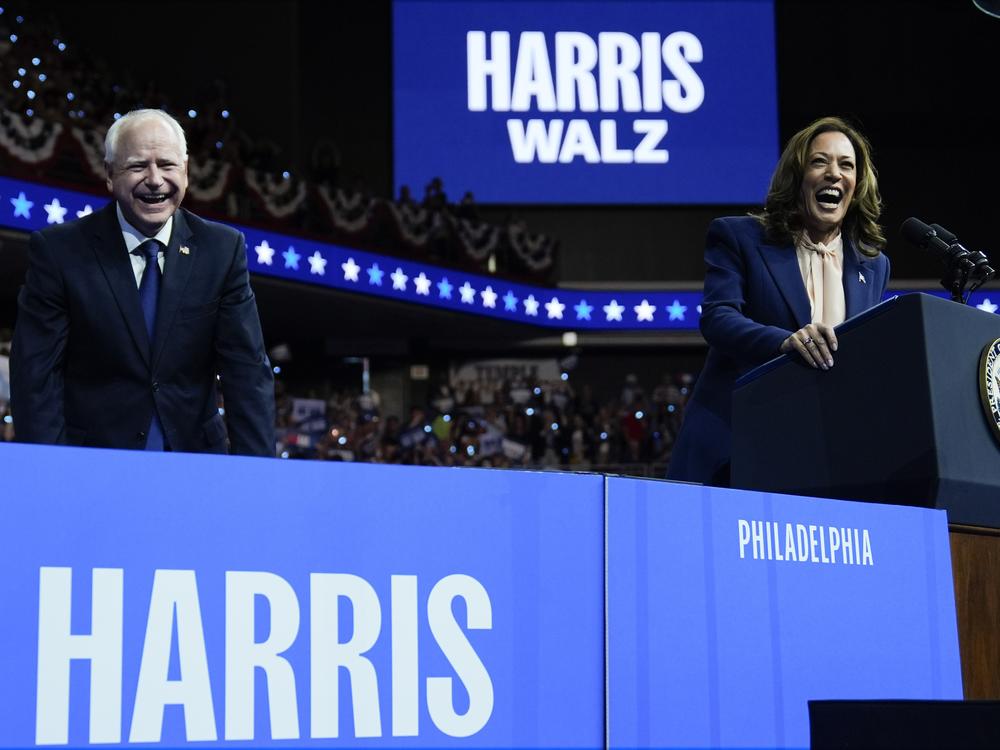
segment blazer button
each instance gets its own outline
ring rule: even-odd
[[[159,386],[158,382],[154,381],[152,384],[152,391],[157,392],[159,388]]]
[[[146,432],[141,431],[136,434],[136,439],[142,441],[140,440],[145,440],[146,436]]]

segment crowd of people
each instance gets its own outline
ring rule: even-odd
[[[635,374],[628,374],[616,393],[597,393],[589,383],[574,384],[567,372],[555,381],[515,379],[493,382],[458,381],[453,385],[445,378],[425,404],[411,407],[408,415],[388,414],[377,391],[354,388],[302,388],[294,394],[280,377],[276,379],[276,455],[281,458],[445,466],[586,470],[598,468],[645,476],[663,476],[695,378],[687,373],[669,373],[651,387],[641,383]],[[0,330],[0,442],[15,440],[15,426],[11,417],[8,366],[10,332]]]
[[[305,391],[305,396],[292,395],[280,379],[276,381],[277,411],[276,454],[279,458],[417,465],[570,470],[602,470],[642,476],[663,476],[678,431],[693,380],[689,374],[669,375],[647,392],[632,375],[617,394],[598,397],[588,384],[575,388],[568,383],[505,382],[495,389],[468,384],[442,385],[434,398],[424,405],[411,407],[408,415],[387,414],[377,392],[345,389],[328,392]],[[9,403],[9,383],[6,379],[7,352],[0,342],[0,442],[14,441],[16,434]]]
[[[377,392],[346,389],[295,396],[277,380],[277,454],[284,458],[448,466],[582,470],[599,468],[629,474],[663,476],[693,382],[693,375],[670,373],[648,390],[633,373],[628,375],[618,393],[597,395],[589,384],[572,385],[568,374],[556,381],[507,380],[493,383],[443,382],[427,403],[412,407],[406,417],[385,413]]]
[[[128,70],[113,70],[103,59],[69,42],[55,18],[38,17],[9,7],[0,14],[0,149],[7,176],[80,185],[84,190],[103,191],[103,137],[109,123],[131,110],[152,106],[172,113],[184,123],[190,159],[187,205],[201,215],[293,233],[302,232],[372,251],[415,257],[460,268],[542,283],[554,280],[558,239],[528,231],[522,219],[512,215],[495,224],[481,219],[471,190],[464,190],[460,201],[449,201],[440,177],[429,175],[421,200],[411,194],[421,186],[402,186],[398,199],[373,193],[362,176],[345,174],[337,145],[327,137],[313,145],[307,164],[291,165],[274,140],[247,132],[240,124],[238,108],[230,100],[224,80],[208,80],[201,91],[187,92],[182,103],[153,82],[135,80]]]

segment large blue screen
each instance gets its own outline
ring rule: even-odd
[[[467,189],[485,203],[698,204],[760,203],[778,152],[773,5],[771,0],[623,2],[448,2],[440,0],[397,0],[394,4],[394,151],[396,184],[417,191],[436,175],[455,199]]]

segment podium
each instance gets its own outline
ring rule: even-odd
[[[1000,746],[1000,701],[880,700],[809,700],[810,732],[810,750],[847,750],[851,748],[866,748],[870,750],[894,750],[903,747],[913,750],[951,750],[958,747],[967,750],[992,750]]]
[[[738,488],[946,509],[950,523],[1000,528],[1000,442],[994,432],[980,395],[980,360],[985,347],[1000,338],[1000,317],[927,294],[910,294],[892,298],[844,323],[836,330],[840,344],[833,368],[825,372],[808,366],[797,357],[784,355],[746,374],[738,381],[733,400],[732,486]]]

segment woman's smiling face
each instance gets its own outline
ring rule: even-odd
[[[822,133],[815,137],[810,145],[800,190],[800,200],[804,225],[812,241],[827,243],[838,235],[852,201],[856,185],[857,170],[855,149],[847,136],[840,132],[831,131]]]

